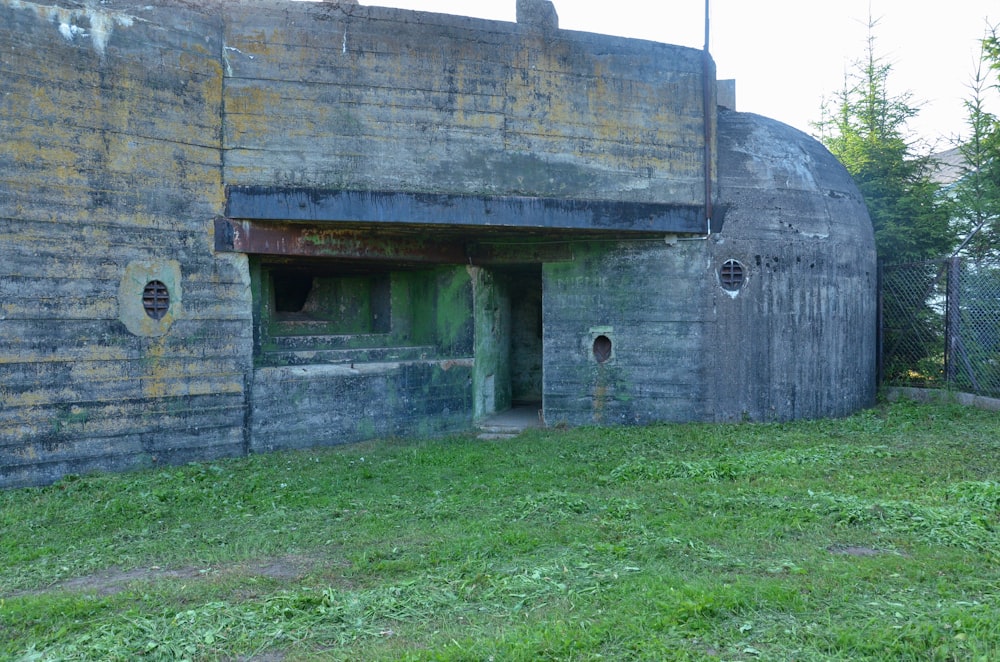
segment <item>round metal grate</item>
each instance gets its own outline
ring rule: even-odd
[[[745,271],[743,266],[738,260],[729,259],[724,262],[719,271],[719,278],[721,286],[728,291],[734,292],[740,290],[745,283]]]
[[[609,360],[612,354],[612,343],[611,339],[604,335],[600,335],[593,341],[593,354],[597,363],[604,363]]]
[[[165,284],[158,280],[154,280],[147,283],[143,290],[142,299],[143,307],[146,314],[152,319],[159,320],[165,316],[170,306],[170,300],[169,291]]]

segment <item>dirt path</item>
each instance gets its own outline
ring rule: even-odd
[[[166,579],[195,581],[224,576],[253,576],[284,580],[299,579],[324,562],[304,556],[288,555],[280,557],[251,561],[235,565],[204,568],[193,567],[173,568],[163,568],[155,566],[125,570],[114,567],[94,574],[68,579],[43,588],[18,591],[0,597],[11,598],[43,594],[55,591],[79,592],[107,596],[126,591],[131,584],[139,582],[152,582]]]

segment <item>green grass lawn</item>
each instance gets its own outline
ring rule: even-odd
[[[423,441],[386,441],[109,476],[70,477],[51,487],[0,492],[0,659],[25,660],[689,660],[1000,660],[1000,415],[956,407],[899,403],[840,420],[776,425],[665,425],[641,428],[537,430],[507,441],[480,441],[471,436]]]

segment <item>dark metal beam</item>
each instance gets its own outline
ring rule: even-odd
[[[599,200],[572,200],[510,196],[486,196],[332,190],[250,186],[230,186],[227,191],[227,217],[234,219],[344,223],[371,223],[389,226],[417,226],[428,225],[458,227],[474,232],[476,228],[565,229],[622,234],[633,233],[661,233],[700,234],[705,231],[703,208],[699,206]]]

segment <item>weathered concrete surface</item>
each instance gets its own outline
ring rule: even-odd
[[[724,230],[710,239],[574,245],[574,261],[544,265],[544,406],[546,423],[598,424],[704,420],[785,420],[845,415],[875,402],[876,265],[873,233],[864,203],[845,169],[817,141],[785,125],[751,114],[721,112],[719,122],[719,205],[727,210]],[[724,290],[719,281],[719,267],[730,258],[743,264],[746,283],[737,293]],[[612,341],[613,357],[603,364],[594,359],[593,342],[601,334]]]
[[[360,363],[349,365],[313,365],[261,368],[256,370],[251,408],[252,418],[251,451],[258,452],[341,444],[375,438],[416,436],[423,437],[470,428],[472,424],[472,392],[470,386],[473,359],[414,361],[395,363]]]
[[[512,405],[511,368],[511,320],[512,294],[506,280],[493,270],[472,268],[473,287],[475,360],[472,388],[474,399],[473,416],[478,420],[508,409]]]
[[[0,0],[0,487],[47,483],[65,474],[243,453],[244,385],[250,363],[250,293],[244,257],[217,258],[212,251],[210,219],[222,209],[222,20],[217,16],[185,5],[163,10],[133,4],[57,4]],[[144,264],[149,274],[171,283],[179,263],[184,299],[166,334],[145,336],[129,333],[119,315],[131,302],[118,300],[130,264]]]
[[[706,306],[712,286],[704,241],[678,242],[671,247],[661,240],[642,242],[582,244],[574,245],[575,261],[544,265],[544,412],[546,424],[639,424],[648,422],[702,420],[710,409],[705,380],[706,327],[714,321],[710,306]],[[613,352],[609,361],[600,364],[594,354],[594,342],[601,335],[611,340]]]
[[[290,319],[275,312],[266,263],[254,272],[263,293],[258,298],[257,367],[254,371],[249,411],[250,450],[260,451],[345,443],[382,436],[428,435],[469,428],[473,419],[473,370],[474,364],[473,283],[470,271],[460,266],[393,272],[386,276],[386,324],[377,328],[344,328],[358,321],[352,311],[344,311],[350,297],[327,297],[336,309],[328,316],[310,312],[308,303]],[[338,286],[351,288],[361,280],[358,276],[316,277],[309,298]]]
[[[785,420],[846,415],[875,402],[876,260],[873,231],[863,199],[846,170],[820,143],[801,132],[773,120],[746,113],[719,112],[719,196],[727,208],[725,230],[708,245],[714,270],[729,258],[739,260],[747,270],[747,284],[735,296],[715,287],[712,307],[718,322],[712,327],[709,372],[710,420]]]
[[[227,10],[225,24],[225,181],[230,184],[307,187],[356,190],[459,193],[702,204],[704,149],[701,50],[570,31],[536,30],[536,26],[356,5],[260,2],[250,11]]]
[[[437,227],[459,228],[469,232],[487,228],[599,231],[621,233],[703,233],[705,228],[704,210],[702,204],[682,204],[671,201],[661,203],[515,196],[439,194],[285,187],[229,186],[228,190],[226,215],[240,220],[309,222],[322,226],[348,222],[354,224],[376,224],[402,229]],[[222,251],[225,242],[216,245]]]

